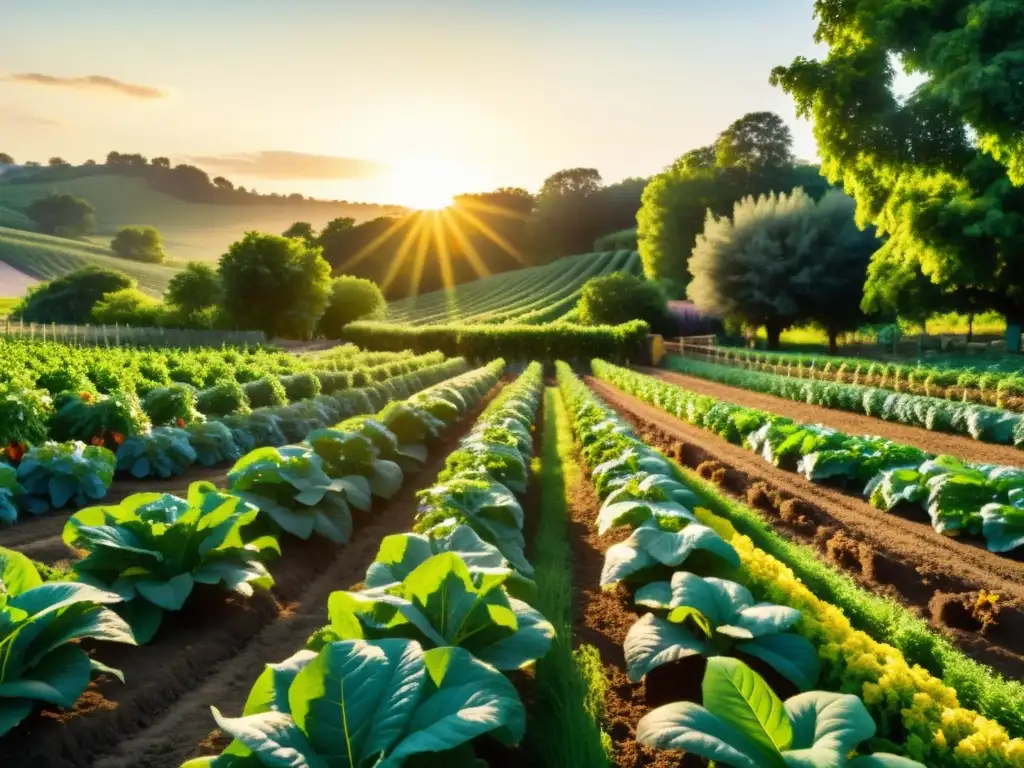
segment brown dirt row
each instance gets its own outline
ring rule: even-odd
[[[587,644],[594,646],[600,654],[608,684],[605,700],[605,729],[613,740],[614,764],[620,768],[674,768],[704,765],[702,761],[676,753],[646,747],[635,742],[636,724],[650,709],[646,682],[633,683],[627,678],[623,644],[628,630],[637,619],[629,593],[621,588],[614,591],[603,591],[600,586],[600,578],[606,549],[629,536],[628,530],[618,529],[599,536],[594,529],[601,503],[588,479],[568,487],[570,522],[569,533],[572,544],[574,567],[574,632],[576,645]],[[693,688],[692,681],[670,700],[681,700]],[[695,670],[698,691],[701,673]]]
[[[998,445],[974,440],[969,437],[929,431],[923,428],[885,421],[872,417],[795,401],[713,382],[699,378],[653,368],[640,368],[642,372],[658,377],[691,391],[712,396],[725,402],[763,410],[803,422],[825,425],[852,435],[872,434],[917,447],[932,454],[949,454],[966,461],[1013,466],[1024,466],[1024,452],[1012,446]]]
[[[97,643],[95,657],[124,671],[125,685],[104,676],[93,682],[72,711],[47,711],[34,716],[0,742],[0,765],[31,765],[35,768],[174,768],[190,757],[213,753],[225,745],[217,738],[209,706],[214,704],[231,717],[239,715],[252,684],[266,662],[283,660],[302,647],[307,637],[326,622],[326,599],[332,591],[357,587],[377,552],[381,537],[410,529],[417,509],[415,492],[433,481],[447,457],[500,386],[480,406],[447,431],[435,445],[424,468],[407,478],[398,494],[386,503],[378,504],[347,546],[339,549],[321,541],[286,541],[283,560],[270,566],[276,582],[273,594],[244,601],[209,590],[201,599],[197,594],[183,612],[168,616],[156,640],[148,646],[134,647]]]
[[[822,560],[842,569],[868,590],[896,599],[950,637],[967,654],[1014,679],[1024,678],[1024,563],[992,553],[975,542],[953,540],[935,532],[928,523],[877,510],[862,500],[773,466],[756,455],[594,379],[587,380],[592,389],[634,427],[639,437],[723,487],[729,494],[761,510],[770,524],[788,537],[812,546]],[[1001,610],[996,617],[971,609],[981,590],[1000,595]]]

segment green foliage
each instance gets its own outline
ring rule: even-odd
[[[646,277],[664,285],[671,298],[682,298],[690,278],[688,260],[709,212],[716,216],[728,215],[735,204],[745,197],[792,190],[802,186],[812,197],[819,198],[826,188],[816,167],[792,163],[790,131],[777,115],[766,112],[748,113],[736,121],[720,135],[715,145],[691,150],[679,158],[664,172],[654,177],[644,190],[642,206],[637,215],[639,248]]]
[[[93,673],[106,673],[123,680],[120,672],[92,659],[77,641],[83,639],[136,644],[128,625],[107,606],[122,601],[120,595],[82,583],[59,581],[45,583],[30,560],[18,552],[0,547],[0,698],[0,736],[7,734],[41,704],[71,709],[88,686]]]
[[[638,249],[638,240],[637,229],[633,227],[606,234],[599,237],[595,240],[593,247],[595,251],[628,250],[635,251]]]
[[[248,231],[243,239],[233,244],[221,258],[218,271],[223,288],[223,307],[232,320],[242,327],[262,330],[270,337],[310,338],[328,302],[330,287],[330,265],[323,259],[319,248],[309,246],[300,240]]]
[[[789,631],[801,618],[801,612],[791,607],[756,601],[748,589],[735,582],[714,578],[703,578],[687,571],[676,571],[669,582],[650,582],[636,591],[636,604],[656,612],[646,614],[632,625],[623,643],[628,675],[635,683],[659,666],[698,654],[710,658],[743,654],[759,659],[803,691],[814,687],[820,673],[817,651],[807,638]]]
[[[46,439],[48,432],[47,420],[52,410],[51,400],[44,391],[30,389],[24,389],[16,385],[0,384],[0,450],[5,450],[9,448],[22,449],[27,446],[40,443]]]
[[[112,240],[110,246],[113,253],[118,257],[130,260],[151,263],[160,263],[164,261],[165,257],[162,240],[159,230],[150,226],[128,226],[120,229]]]
[[[780,331],[794,323],[814,320],[825,326],[833,343],[837,333],[860,324],[860,289],[870,257],[878,245],[871,233],[858,230],[853,217],[853,201],[837,190],[828,193],[817,203],[800,188],[791,193],[743,200],[735,205],[732,219],[709,216],[690,258],[689,269],[693,277],[686,293],[703,312],[731,320],[740,320],[754,326],[766,325],[769,349],[778,349]]]
[[[168,303],[189,314],[199,312],[219,304],[222,297],[222,288],[217,271],[208,264],[193,261],[188,263],[183,270],[175,274],[168,283],[165,298]]]
[[[203,415],[196,409],[197,399],[195,389],[187,384],[176,383],[166,387],[158,387],[149,391],[143,399],[143,407],[152,424],[156,426],[166,426],[170,425],[183,427],[196,421],[203,421]]]
[[[286,399],[290,401],[304,400],[313,398],[321,392],[321,382],[314,373],[310,371],[301,372],[281,377],[280,382],[285,391]]]
[[[644,320],[655,333],[670,334],[672,320],[668,311],[665,295],[657,285],[629,274],[615,273],[608,276],[593,278],[584,285],[578,306],[579,320],[583,325],[597,325],[614,326],[634,320]]]
[[[368,280],[350,276],[341,276],[332,280],[330,295],[327,306],[319,320],[318,332],[329,338],[339,338],[343,327],[352,321],[364,318],[374,318],[383,315],[386,305],[383,295],[375,283]]]
[[[158,300],[132,287],[105,294],[92,308],[91,321],[100,324],[117,324],[143,328],[160,324],[163,314],[163,304]]]
[[[14,311],[14,316],[27,322],[84,324],[92,322],[92,309],[106,294],[136,287],[134,281],[122,272],[90,266],[79,269],[45,283],[32,287]]]
[[[196,399],[196,409],[207,417],[220,416],[235,413],[247,413],[250,409],[249,401],[241,385],[233,378],[227,378],[217,382],[214,386],[199,392]]]
[[[242,389],[250,405],[254,408],[282,405],[288,402],[287,394],[284,386],[278,378],[272,375],[266,375],[259,379],[242,385]]]
[[[146,432],[128,437],[124,441],[118,448],[116,454],[118,470],[128,472],[135,478],[142,479],[153,477],[167,478],[185,474],[196,461],[197,455],[190,442],[189,435],[185,430],[174,427],[158,427]]]
[[[134,494],[115,506],[90,507],[73,514],[64,527],[63,540],[70,547],[87,553],[72,566],[82,582],[99,586],[117,594],[125,601],[117,610],[128,619],[139,643],[148,643],[159,628],[164,612],[181,610],[196,584],[218,585],[249,598],[256,588],[269,589],[274,581],[262,561],[281,552],[277,541],[272,535],[251,539],[242,530],[256,519],[259,510],[238,498],[218,491],[211,483],[192,483],[187,500],[168,494]]]
[[[312,244],[316,236],[312,224],[305,221],[296,221],[283,232],[282,236],[289,238],[298,238],[310,244]]]
[[[923,297],[913,295],[930,281],[939,291],[925,295],[924,302],[969,299],[981,308],[998,310],[1017,323],[1024,314],[1024,296],[1018,276],[1024,273],[1023,250],[1017,246],[1024,228],[1024,155],[1019,111],[1022,97],[1015,85],[1020,57],[1012,42],[1024,18],[1019,4],[973,0],[958,4],[955,14],[945,13],[928,4],[915,6],[893,0],[881,3],[818,0],[815,38],[829,49],[821,61],[798,56],[790,66],[774,68],[771,81],[793,96],[800,116],[813,120],[824,172],[857,199],[859,222],[874,224],[888,243],[874,255],[865,290],[865,307],[920,305]],[[922,82],[909,96],[894,91],[897,64],[921,76]],[[1007,347],[1019,351],[1019,333],[1008,334]]]
[[[231,429],[223,423],[218,421],[192,423],[185,428],[188,435],[188,442],[195,452],[197,464],[206,467],[214,466],[226,462],[235,462],[242,456],[242,449],[238,444]]]
[[[25,213],[36,225],[39,232],[46,234],[72,238],[89,234],[95,229],[95,209],[87,200],[68,194],[50,194],[32,201],[25,209]]]
[[[87,393],[67,393],[56,402],[56,410],[50,420],[50,436],[57,441],[76,440],[106,447],[115,450],[126,437],[139,434],[145,431],[149,423],[138,397],[131,391],[119,391],[109,395],[91,395]]]
[[[212,711],[219,728],[235,739],[220,756],[189,760],[182,768],[267,767],[281,765],[281,753],[287,753],[296,765],[317,766],[344,765],[392,768],[413,764],[417,757],[436,756],[449,762],[472,760],[471,739],[489,733],[508,747],[520,741],[525,730],[526,715],[515,688],[501,673],[457,646],[424,650],[417,642],[397,639],[370,643],[359,640],[330,643],[317,653],[302,651],[281,663],[268,665],[251,692],[241,718],[225,718],[215,707]],[[344,728],[337,727],[339,713],[344,713]],[[348,691],[360,691],[355,699]]]
[[[737,659],[718,657],[709,660],[702,684],[702,706],[689,702],[680,702],[660,707],[646,714],[637,725],[637,742],[660,749],[681,750],[733,768],[783,768],[796,765],[862,768],[924,768],[921,763],[887,753],[850,758],[856,749],[875,735],[876,727],[862,701],[854,695],[817,691],[800,694],[782,702],[758,674]]]
[[[114,454],[102,446],[89,445],[79,442],[60,443],[49,441],[29,449],[18,466],[18,480],[25,490],[25,496],[18,501],[29,513],[36,515],[71,505],[78,507],[103,498],[111,485],[116,462]]]

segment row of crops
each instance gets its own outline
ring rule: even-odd
[[[319,394],[284,405],[263,407],[208,420],[196,410],[195,394],[183,384],[164,409],[162,423],[173,422],[174,426],[153,427],[134,394],[121,392],[107,396],[69,393],[57,398],[49,411],[45,399],[6,398],[8,413],[27,402],[37,408],[22,408],[23,418],[5,426],[23,431],[10,435],[4,463],[0,463],[0,521],[15,523],[22,512],[36,515],[67,506],[79,507],[105,498],[117,471],[138,479],[183,475],[196,465],[207,467],[228,463],[257,448],[285,445],[346,417],[376,412],[387,402],[404,398],[469,370],[467,362],[460,358],[445,360],[439,355],[427,358],[410,358],[407,362],[421,362],[408,371],[365,386],[329,394]]]
[[[752,370],[737,369],[713,363],[674,356],[665,364],[671,370],[724,384],[823,407],[847,411],[897,423],[919,427],[933,431],[967,436],[983,442],[1024,447],[1024,416],[1001,408],[893,391],[885,388],[826,380],[809,380]]]
[[[617,272],[640,273],[639,253],[623,250],[578,255],[562,258],[548,265],[517,270],[484,278],[446,290],[435,291],[389,303],[386,319],[388,323],[427,325],[512,323],[517,324],[540,324],[554,321],[570,313],[578,300],[583,284],[591,278]]]
[[[217,586],[246,598],[274,584],[268,560],[280,555],[290,536],[305,539],[318,535],[338,545],[349,541],[358,514],[372,515],[373,499],[388,499],[402,486],[406,473],[423,465],[431,444],[443,428],[459,419],[494,387],[505,364],[499,360],[403,400],[391,403],[372,416],[358,416],[311,434],[306,441],[285,447],[257,449],[239,460],[228,476],[226,491],[205,483],[194,483],[185,499],[166,494],[137,494],[115,506],[83,508],[66,522],[63,538],[80,556],[65,574],[50,568],[47,582],[29,559],[12,550],[0,550],[0,576],[5,590],[0,608],[0,642],[4,662],[0,669],[0,735],[7,734],[41,705],[73,707],[95,673],[121,675],[115,668],[90,655],[73,641],[85,638],[132,645],[151,642],[168,613],[182,610],[198,585]],[[458,659],[439,658],[435,674],[457,661],[443,693],[429,703],[434,708],[452,693],[451,689],[465,673],[484,681],[488,670],[457,652]],[[268,706],[267,685],[294,677],[312,654],[295,658],[262,676],[250,700]],[[319,648],[335,648],[312,667],[331,677],[324,665],[345,655],[332,636],[353,626],[333,621],[315,640]],[[423,577],[414,586],[433,583],[439,569],[466,578],[449,556],[414,571]],[[280,762],[236,762],[241,746],[232,746],[215,765],[276,765]],[[250,719],[240,741],[251,746],[260,727]],[[433,597],[423,606],[425,622],[438,618]],[[506,400],[513,415],[524,405],[513,397]],[[397,599],[382,599],[382,611],[398,607]],[[354,613],[374,627],[374,620],[356,608]],[[390,564],[397,575],[411,561]],[[378,649],[367,662],[371,671],[382,650]],[[344,648],[357,651],[367,644],[355,641]],[[272,731],[281,724],[257,718]],[[496,427],[503,424],[507,413],[496,414]],[[543,623],[537,620],[533,631],[544,633]],[[516,697],[507,682],[506,699]],[[229,720],[220,724],[233,734]],[[416,609],[393,612],[392,618]],[[465,543],[467,530],[456,539]],[[408,629],[422,625],[413,619]]]
[[[596,523],[600,530],[628,529],[628,538],[607,548],[601,580],[606,588],[627,581],[629,589],[618,594],[635,606],[636,618],[625,637],[623,655],[630,680],[646,682],[648,693],[659,675],[672,675],[672,667],[697,656],[707,658],[698,700],[667,703],[647,712],[636,725],[636,740],[653,748],[683,750],[723,765],[745,768],[772,766],[1013,766],[1024,760],[1024,741],[1012,739],[997,721],[960,706],[958,693],[977,698],[971,689],[955,690],[920,666],[911,666],[897,649],[855,629],[841,610],[817,597],[793,571],[709,509],[709,491],[696,486],[662,455],[646,445],[564,365],[559,365],[558,378],[595,489],[602,502]],[[772,672],[772,683],[750,665]]]
[[[1024,546],[1024,470],[1013,467],[964,463],[951,456],[934,456],[915,447],[873,436],[851,436],[820,425],[804,424],[771,413],[726,402],[596,359],[593,364],[594,375],[622,390],[737,445],[743,445],[777,467],[800,473],[813,482],[835,485],[867,497],[873,506],[886,511],[920,508],[927,513],[935,530],[948,536],[982,536],[989,551],[1004,553]]]
[[[900,392],[908,392],[957,401],[982,403],[1015,410],[1024,410],[1024,378],[1021,374],[1019,357],[987,361],[976,358],[950,357],[938,362],[933,360],[904,363],[800,353],[763,351],[732,347],[689,348],[690,353],[704,356],[716,362],[790,376],[867,385]]]

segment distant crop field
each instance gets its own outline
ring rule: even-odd
[[[279,233],[298,220],[309,221],[317,230],[334,217],[345,215],[358,219],[368,216],[358,208],[291,203],[278,205],[267,203],[244,205],[210,204],[187,202],[152,189],[143,179],[117,175],[96,175],[58,181],[6,184],[3,191],[3,202],[0,206],[0,227],[31,228],[31,223],[19,210],[41,196],[56,192],[77,195],[87,200],[96,208],[97,234],[90,240],[105,246],[120,227],[131,225],[149,225],[157,227],[162,232],[166,252],[176,261],[202,260],[215,261],[248,230]]]
[[[163,294],[169,280],[178,270],[177,266],[147,264],[125,260],[113,256],[107,248],[85,242],[48,236],[37,233],[0,227],[0,260],[16,270],[38,280],[48,280],[87,265],[93,265],[122,271],[138,281],[140,288],[154,295]],[[0,293],[11,293],[0,289]]]

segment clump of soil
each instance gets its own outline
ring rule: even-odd
[[[700,463],[696,469],[699,476],[716,484],[720,485],[724,483],[726,474],[726,468],[721,462],[709,460]]]
[[[860,543],[842,531],[838,531],[825,541],[825,550],[830,561],[848,570],[863,572],[864,568],[861,558],[861,548]]]
[[[767,482],[759,481],[749,487],[746,494],[746,501],[749,506],[764,511],[772,511],[776,508],[775,496]]]
[[[956,593],[936,592],[930,604],[933,622],[958,629],[978,632],[984,635],[1000,624],[998,617],[1004,607],[999,596],[983,589],[978,592]]]

